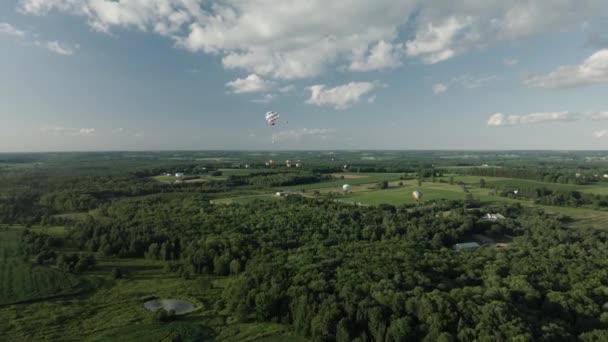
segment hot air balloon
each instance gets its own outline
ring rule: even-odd
[[[422,197],[423,196],[422,192],[418,191],[420,190],[415,190],[412,194],[412,198],[416,201],[418,202]]]
[[[270,111],[265,114],[265,118],[267,123],[273,126],[278,122],[280,117],[278,113],[274,111]]]
[[[345,193],[349,193],[351,189],[350,185],[348,184],[344,184],[342,188]]]

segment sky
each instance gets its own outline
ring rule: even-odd
[[[475,1],[393,0],[5,0],[0,2],[0,152],[121,150],[350,149],[505,149],[608,150],[608,1],[602,0]],[[278,111],[281,121],[274,128],[265,122],[266,111]]]

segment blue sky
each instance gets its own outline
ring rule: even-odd
[[[66,0],[11,0],[0,2],[0,151],[223,149],[608,149],[608,4],[604,1],[484,1],[465,1],[457,7],[446,1],[278,1],[262,0],[240,1],[156,0],[142,1]],[[264,121],[265,111],[279,111],[283,123],[271,129]]]

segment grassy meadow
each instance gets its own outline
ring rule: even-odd
[[[77,276],[52,268],[35,265],[22,259],[19,254],[19,229],[9,228],[4,228],[0,233],[0,305],[37,300],[52,297],[74,294],[85,290],[89,285],[87,281]],[[53,233],[57,230],[53,228]]]

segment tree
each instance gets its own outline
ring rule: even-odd
[[[123,274],[121,269],[117,267],[116,267],[112,269],[112,277],[115,279],[121,279],[123,278]]]
[[[481,178],[480,181],[480,188],[484,188],[486,187],[486,183],[484,178]]]
[[[380,189],[387,189],[389,186],[389,184],[387,180],[385,180],[381,182],[380,185]]]

